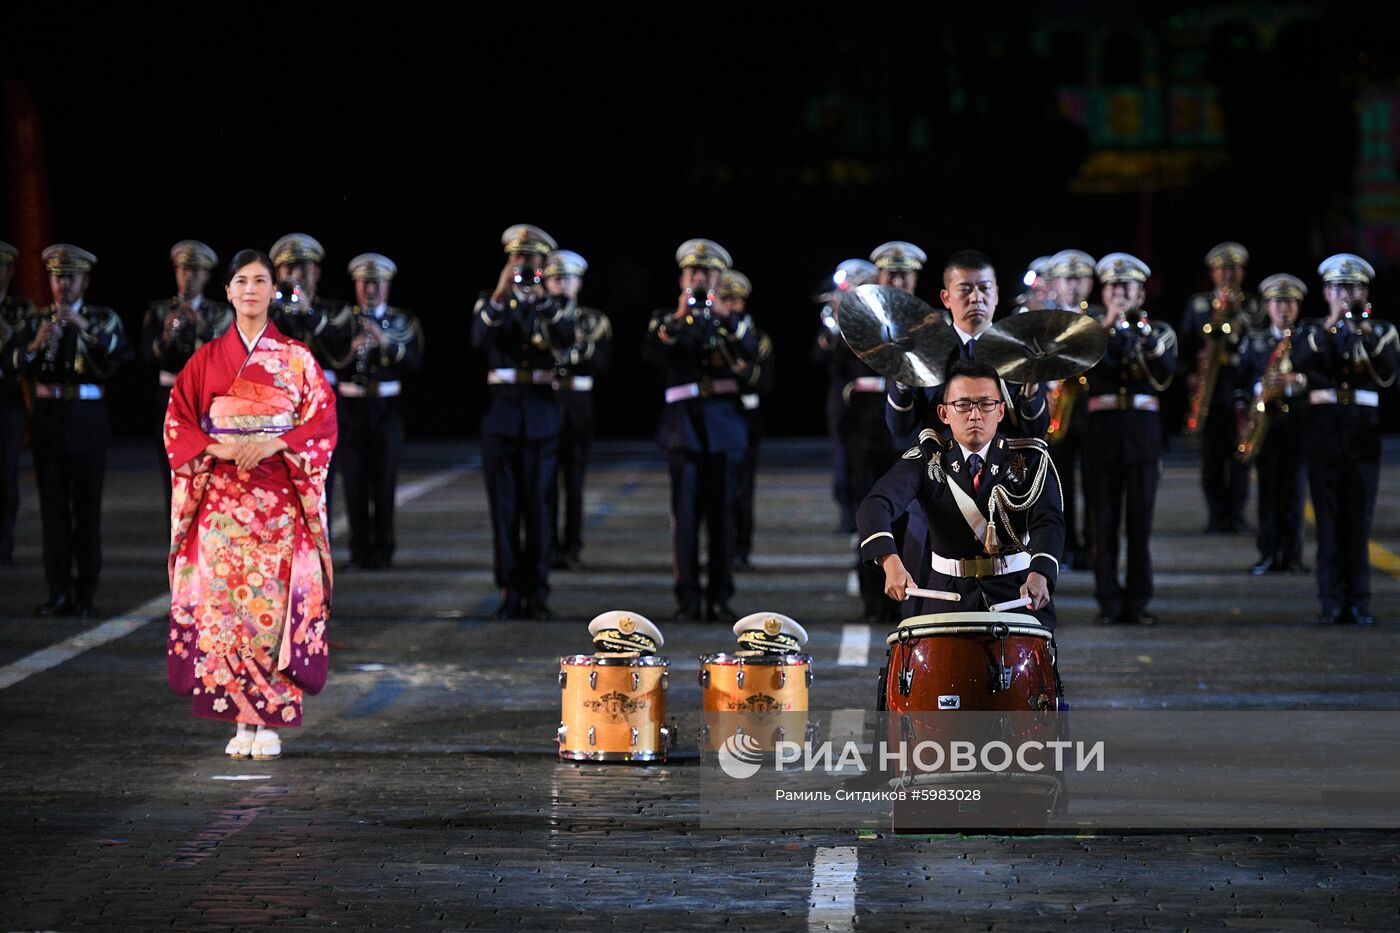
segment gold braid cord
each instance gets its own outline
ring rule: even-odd
[[[1036,439],[1013,439],[1008,442],[1011,449],[1028,448],[1036,450],[1040,455],[1040,460],[1030,487],[1026,493],[1018,496],[1008,491],[1005,486],[999,484],[993,488],[989,498],[989,506],[994,518],[999,517],[1003,527],[1012,541],[1014,551],[1030,553],[1026,543],[1014,537],[1009,512],[1023,512],[1029,510],[1038,500],[1043,491],[1047,473],[1053,473],[1058,487],[1059,483],[1058,472],[1044,444]]]
[[[1397,373],[1392,372],[1389,379],[1382,379],[1374,367],[1371,354],[1366,349],[1363,340],[1356,343],[1358,361],[1363,362],[1376,384],[1380,388],[1389,388],[1396,383]],[[1400,346],[1400,333],[1392,326],[1385,329],[1376,345],[1375,351],[1378,355],[1388,343],[1394,343]]]

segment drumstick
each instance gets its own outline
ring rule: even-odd
[[[1032,601],[1031,597],[1022,597],[992,605],[990,611],[995,612],[999,612],[1017,608],[1026,607],[1031,605]]]
[[[955,593],[944,591],[912,587],[906,587],[906,598],[911,596],[936,599],[953,602],[961,602],[961,596]]]

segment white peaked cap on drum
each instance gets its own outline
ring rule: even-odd
[[[878,246],[871,252],[870,259],[880,270],[895,271],[919,271],[927,261],[927,255],[922,249],[906,241],[889,241]]]
[[[1097,265],[1096,273],[1100,281],[1105,284],[1131,281],[1144,282],[1151,276],[1151,271],[1145,262],[1130,254],[1115,251],[1103,257]]]
[[[1364,259],[1354,254],[1346,253],[1339,253],[1325,259],[1319,266],[1317,271],[1324,283],[1361,284],[1369,284],[1375,276],[1375,271],[1372,265]]]
[[[799,650],[808,640],[808,634],[800,624],[788,616],[771,612],[757,612],[744,617],[735,623],[733,630],[741,645],[779,653]]]
[[[658,627],[644,616],[635,612],[614,610],[600,614],[589,623],[588,630],[596,645],[612,651],[639,651],[649,654],[664,645],[664,639]]]

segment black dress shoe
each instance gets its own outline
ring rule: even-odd
[[[98,608],[89,603],[79,606],[75,614],[78,618],[89,619],[101,618],[102,614]]]
[[[501,620],[519,619],[524,618],[521,601],[519,597],[513,594],[509,594],[503,597],[500,604],[494,613],[494,618]]]
[[[1159,620],[1156,615],[1145,610],[1130,610],[1125,615],[1125,621],[1136,624],[1148,626],[1157,625]]]
[[[679,606],[672,617],[674,621],[683,622],[696,622],[700,620],[701,615],[700,606],[687,604]]]
[[[1306,574],[1311,573],[1311,569],[1299,559],[1285,559],[1275,569],[1285,572],[1297,574]]]
[[[1265,556],[1248,570],[1253,575],[1264,575],[1272,570],[1280,568],[1272,556]]]
[[[35,608],[35,614],[41,616],[68,616],[74,613],[74,605],[72,600],[66,593],[51,597],[47,602]]]
[[[532,603],[528,612],[528,617],[534,620],[538,620],[545,621],[553,619],[553,613],[545,602],[541,601],[537,601]]]
[[[1117,615],[1102,612],[1094,617],[1093,624],[1098,625],[1111,625],[1116,624],[1119,620]]]
[[[1324,609],[1315,619],[1315,624],[1322,625],[1328,625],[1349,624],[1353,621],[1348,614],[1344,613],[1341,609],[1329,610]]]
[[[733,624],[738,618],[737,614],[725,603],[719,602],[710,604],[706,614],[706,620],[719,622],[727,624]]]
[[[1368,612],[1364,612],[1355,607],[1351,607],[1348,612],[1352,622],[1358,625],[1365,626],[1375,625],[1375,618]]]

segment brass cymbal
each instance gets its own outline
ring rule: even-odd
[[[843,294],[839,310],[839,324],[843,337],[854,353],[872,369],[888,378],[910,386],[933,387],[943,383],[949,361],[955,354],[960,341],[940,312],[912,295],[886,285],[864,284]]]
[[[1004,380],[1021,384],[1063,379],[1084,373],[1102,358],[1107,348],[1108,333],[1098,320],[1089,315],[1054,309],[1037,309],[1005,317],[995,322],[976,342],[976,359],[995,368]]]

